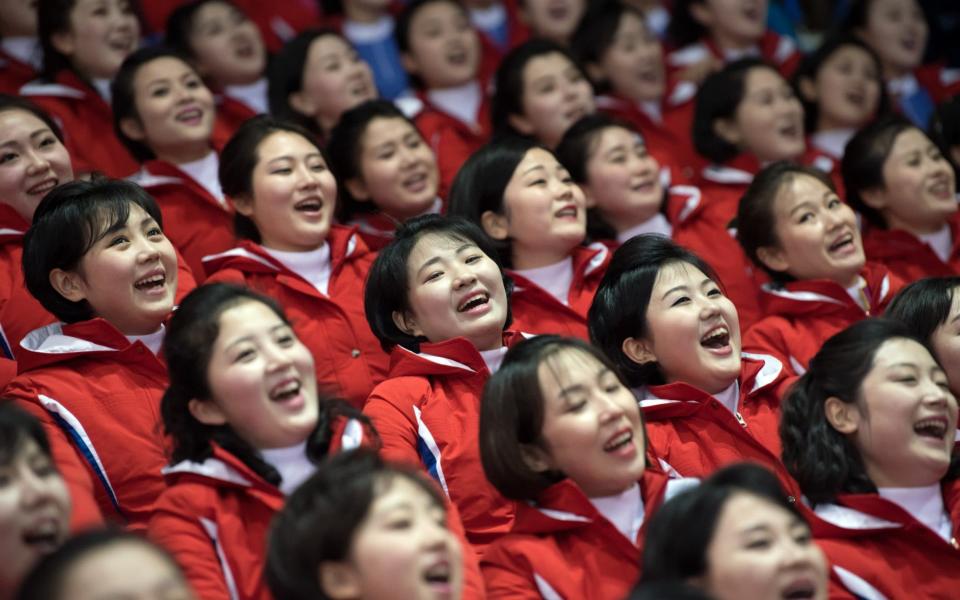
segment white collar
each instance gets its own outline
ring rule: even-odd
[[[546,291],[564,305],[568,304],[569,291],[573,281],[573,269],[572,256],[568,256],[559,262],[542,267],[521,270],[517,268],[516,273],[528,279]]]
[[[478,123],[478,114],[482,99],[482,91],[479,82],[474,79],[462,85],[451,88],[428,90],[426,95],[431,102],[466,124],[474,125]]]
[[[857,281],[853,286],[846,288],[847,294],[860,306],[865,310],[869,310],[871,308],[866,304],[867,300],[866,295],[864,291],[867,285],[866,279],[858,275]]]
[[[945,540],[949,541],[952,536],[952,526],[949,516],[946,512],[939,483],[928,486],[903,488],[877,488],[880,496],[902,508],[918,521],[934,531]]]
[[[160,328],[156,331],[152,333],[144,335],[124,336],[132,343],[139,341],[148,347],[154,355],[158,355],[160,351],[165,335],[165,327],[161,324]]]
[[[660,102],[649,100],[645,101],[637,102],[637,108],[655,122],[660,124],[662,121],[662,112]]]
[[[739,381],[735,381],[729,387],[715,395],[712,396],[732,413],[732,414],[737,415],[739,406]]]
[[[265,76],[263,77],[250,84],[226,86],[223,91],[225,95],[244,104],[258,114],[268,113],[268,102],[267,98],[268,82]]]
[[[5,52],[20,61],[33,67],[34,69],[39,70],[42,66],[42,52],[38,37],[12,37],[0,39],[0,44]]]
[[[489,6],[484,8],[470,8],[469,13],[472,24],[478,29],[486,31],[498,28],[507,20],[507,13],[503,3],[494,3]]]
[[[285,448],[265,449],[260,451],[264,460],[275,468],[281,475],[280,491],[285,495],[289,495],[315,471],[315,467],[306,455],[306,441],[299,444]]]
[[[616,236],[618,242],[623,243],[632,238],[638,235],[645,234],[657,234],[669,238],[672,234],[672,227],[666,217],[661,213],[657,213],[646,221],[618,233]]]
[[[811,142],[814,147],[819,150],[838,160],[843,157],[846,144],[852,137],[857,130],[850,128],[836,129],[815,132],[811,137]]]
[[[502,346],[491,350],[481,350],[479,353],[483,359],[488,370],[492,374],[496,373],[499,369],[503,361],[505,355],[508,349],[506,346]]]
[[[302,277],[322,293],[327,296],[331,271],[331,254],[329,244],[324,241],[318,248],[308,251],[284,251],[263,247],[266,252],[282,264]]]
[[[933,233],[925,234],[919,234],[918,238],[922,241],[928,244],[941,261],[947,262],[949,258],[953,243],[951,231],[948,224],[944,224],[941,229]]]
[[[179,164],[177,167],[188,175],[216,199],[222,206],[227,207],[226,200],[222,191],[218,176],[219,160],[218,156],[216,152],[210,151],[207,155],[197,160]]]
[[[636,544],[638,532],[644,520],[645,510],[643,499],[640,491],[639,484],[635,483],[625,491],[611,496],[590,498],[589,499],[596,509],[602,515],[624,535],[632,544]]]
[[[898,78],[887,80],[887,90],[892,96],[901,97],[908,97],[915,93],[919,87],[919,83],[912,72]]]
[[[762,54],[757,46],[750,46],[750,47],[739,49],[732,49],[722,50],[726,63],[749,57],[758,57]]]
[[[91,79],[91,84],[101,97],[107,104],[111,104],[112,100],[110,85],[112,84],[110,79]]]
[[[346,20],[342,25],[342,29],[345,37],[355,44],[370,44],[384,41],[392,36],[394,25],[393,19],[388,15],[383,15],[374,22],[369,23]]]

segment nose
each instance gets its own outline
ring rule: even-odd
[[[39,505],[49,499],[49,495],[50,487],[45,480],[34,472],[30,467],[23,465],[19,470],[18,476],[21,482],[21,504],[26,507],[31,507]]]
[[[136,239],[137,247],[137,255],[139,262],[146,263],[159,259],[160,254],[160,250],[157,243],[149,239],[144,235],[138,235]]]
[[[620,420],[625,415],[624,407],[613,398],[605,393],[596,393],[596,401],[598,405],[598,411],[600,422],[603,424]]]
[[[791,538],[783,544],[781,560],[784,566],[792,569],[803,568],[812,565],[817,551],[812,541],[804,543]]]
[[[473,270],[468,265],[459,265],[453,274],[453,285],[455,289],[463,289],[472,285],[477,281],[477,277]]]
[[[42,173],[50,168],[50,163],[47,157],[42,153],[32,148],[27,151],[26,158],[28,162],[28,174],[32,175]]]
[[[268,371],[272,372],[285,370],[293,363],[290,355],[286,348],[281,347],[278,343],[272,342],[264,345],[263,353],[265,357]]]

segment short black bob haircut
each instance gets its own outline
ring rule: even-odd
[[[628,240],[615,251],[597,291],[588,313],[588,328],[591,341],[608,357],[627,384],[632,387],[656,385],[666,383],[656,361],[638,365],[622,351],[623,341],[629,337],[643,338],[648,335],[647,310],[658,275],[662,268],[678,263],[684,263],[701,271],[722,288],[722,283],[712,268],[696,254],[661,235],[643,234]]]
[[[926,278],[913,282],[901,289],[891,301],[884,313],[885,317],[905,324],[917,338],[932,346],[932,336],[939,327],[947,323],[952,307],[955,293],[960,285],[960,276]],[[956,387],[960,382],[950,382]]]
[[[489,378],[485,385],[480,404],[479,446],[482,465],[487,478],[501,494],[510,499],[535,501],[544,490],[565,477],[563,473],[555,471],[543,472],[532,470],[524,461],[524,447],[533,446],[545,449],[542,433],[546,402],[540,385],[539,370],[541,365],[547,364],[559,354],[568,351],[575,351],[592,358],[615,374],[617,369],[600,350],[580,339],[550,335],[543,335],[521,341],[509,349],[499,370]]]
[[[695,4],[704,4],[707,0],[674,0],[672,8],[670,21],[667,31],[667,38],[673,47],[682,48],[698,41],[707,35],[708,31],[692,14],[691,6]]]
[[[828,339],[810,362],[808,371],[797,380],[783,399],[780,429],[783,463],[806,497],[813,505],[832,502],[841,494],[877,493],[877,487],[869,477],[859,450],[845,435],[834,429],[825,416],[824,404],[828,398],[835,397],[848,404],[860,402],[862,383],[872,369],[877,351],[887,341],[897,339],[913,340],[925,346],[925,342],[917,336],[903,323],[885,318],[874,318],[860,321]],[[945,479],[957,478],[960,456],[955,450]]]
[[[40,202],[34,214],[33,223],[24,236],[22,262],[25,282],[28,290],[46,310],[63,322],[70,323],[91,319],[97,316],[86,300],[73,302],[60,295],[50,283],[49,274],[54,268],[69,271],[76,269],[84,255],[101,239],[112,231],[125,225],[132,205],[140,206],[162,229],[162,216],[156,201],[140,186],[129,181],[103,179],[94,181],[72,181],[55,188]]]
[[[236,201],[254,201],[253,184],[253,173],[260,159],[259,148],[263,141],[274,133],[284,132],[300,136],[313,145],[329,165],[325,152],[311,131],[294,123],[277,119],[269,115],[257,115],[247,120],[238,128],[220,153],[218,177],[223,193]],[[235,235],[240,239],[245,239],[258,243],[262,242],[259,231],[253,220],[237,211],[234,215],[234,225]]]
[[[719,71],[712,73],[705,79],[696,96],[692,129],[693,140],[696,151],[716,164],[726,163],[742,152],[740,148],[718,134],[715,129],[715,124],[719,119],[733,120],[738,107],[745,97],[747,90],[747,79],[751,71],[759,68],[768,69],[780,76],[779,72],[771,65],[758,58],[744,58],[727,64]]]
[[[18,110],[31,114],[43,122],[48,127],[62,144],[64,140],[62,131],[58,123],[46,112],[34,103],[23,97],[5,94],[0,94],[0,113],[9,111]]]
[[[717,471],[698,486],[682,492],[662,505],[649,521],[642,561],[641,583],[669,581],[685,582],[706,576],[709,568],[707,554],[726,504],[737,495],[744,494],[754,496],[786,511],[796,520],[807,524],[792,498],[788,497],[776,476],[764,467],[746,462],[727,466]]]
[[[644,16],[637,8],[618,0],[593,0],[588,7],[571,38],[570,47],[573,54],[583,66],[599,64],[610,48],[614,45],[616,34],[625,15],[635,15],[643,25],[644,29],[648,28]],[[609,81],[590,78],[596,93],[601,94],[610,91],[611,87]]]
[[[501,274],[508,300],[513,289],[513,282],[505,272],[487,238],[477,226],[465,219],[428,214],[410,219],[398,228],[392,241],[380,251],[370,269],[364,290],[364,305],[366,317],[373,333],[379,340],[384,350],[388,352],[397,345],[418,353],[420,344],[429,341],[423,337],[416,337],[404,332],[394,323],[393,312],[405,313],[410,310],[409,299],[408,259],[414,248],[422,237],[432,234],[459,241],[473,243],[487,256],[497,264]],[[504,329],[510,326],[512,316],[508,308]]]
[[[951,163],[956,173],[960,176],[960,167],[955,158],[952,149],[960,147],[960,95],[956,95],[951,98],[939,104],[931,117],[928,129],[928,135],[938,146]]]
[[[163,41],[164,45],[193,60],[196,58],[196,52],[190,40],[192,36],[197,14],[207,4],[216,3],[228,5],[238,11],[243,12],[230,0],[193,0],[179,4],[168,16],[165,25],[165,36]]]
[[[292,494],[272,522],[266,556],[265,579],[274,597],[289,600],[325,600],[330,598],[320,584],[320,574],[323,563],[344,561],[349,557],[357,529],[361,526],[377,497],[385,493],[399,477],[412,482],[446,512],[446,505],[438,490],[423,475],[405,467],[386,464],[374,453],[364,448],[336,454],[318,467],[317,471]]]
[[[862,196],[864,192],[885,188],[883,168],[886,161],[898,136],[909,129],[920,131],[913,123],[898,115],[889,115],[872,122],[861,129],[847,143],[841,162],[841,171],[847,202],[872,226],[882,229],[887,229],[887,223],[881,212],[867,205]]]
[[[52,458],[49,442],[42,426],[37,419],[17,406],[12,400],[5,398],[0,398],[0,467],[6,467],[14,462],[28,441],[33,441],[45,455]]]
[[[778,161],[765,167],[755,176],[740,200],[736,218],[737,240],[750,260],[768,274],[775,284],[781,285],[793,281],[794,277],[784,271],[775,271],[762,262],[758,255],[758,249],[766,247],[779,247],[780,243],[776,231],[775,202],[780,193],[799,177],[806,176],[816,179],[836,195],[836,191],[831,178],[818,169],[788,161]]]

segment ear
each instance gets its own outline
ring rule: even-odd
[[[827,398],[824,404],[824,413],[827,420],[834,429],[843,434],[854,434],[859,428],[861,417],[858,407],[854,404],[844,402],[835,396],[832,396]]]
[[[864,190],[860,192],[860,196],[865,205],[873,209],[881,212],[887,205],[886,195],[882,188],[876,188],[874,189]]]
[[[340,600],[353,599],[361,597],[361,589],[359,577],[355,569],[346,562],[323,561],[319,566],[317,575],[319,586],[326,596],[334,600]]]
[[[509,222],[506,216],[489,210],[482,212],[480,222],[485,233],[495,240],[507,240],[509,233]]]
[[[191,415],[202,424],[214,426],[227,424],[227,420],[226,416],[215,402],[208,400],[201,400],[194,398],[188,402],[188,409]]]
[[[351,196],[356,200],[362,202],[370,201],[370,194],[365,184],[358,178],[352,178],[344,182],[344,185]]]
[[[229,200],[238,214],[249,218],[253,213],[253,202],[251,198],[244,196],[240,196],[235,198],[231,197]]]
[[[799,79],[798,88],[801,95],[807,102],[815,102],[817,98],[816,88],[813,79],[809,77],[803,77]]]
[[[783,251],[779,248],[771,246],[765,246],[757,249],[757,258],[768,268],[774,271],[780,272],[784,272],[788,270],[789,264]]]
[[[55,33],[51,36],[51,44],[57,51],[66,56],[72,56],[75,51],[75,37],[71,31],[62,31],[61,32]]]
[[[547,451],[540,447],[532,444],[523,444],[520,449],[522,458],[525,465],[534,471],[540,473],[552,470],[552,462]]]
[[[419,66],[419,62],[409,53],[402,53],[400,58],[401,64],[408,73],[412,75],[417,75],[420,73]]]
[[[408,312],[394,311],[392,314],[392,318],[394,323],[400,330],[409,335],[416,337],[423,336],[423,331],[419,327],[414,316]]]
[[[301,90],[299,90],[288,94],[288,102],[291,108],[292,108],[299,113],[313,117],[316,112],[316,105],[312,98]]]
[[[739,146],[742,140],[742,135],[739,128],[733,120],[729,119],[717,119],[713,124],[714,133],[728,142],[736,146]]]
[[[657,361],[657,357],[646,341],[635,337],[628,337],[623,340],[621,348],[625,355],[634,363],[641,365]]]
[[[713,21],[711,11],[707,7],[705,2],[692,2],[690,5],[690,14],[693,19],[707,29]]]
[[[122,133],[132,140],[141,141],[145,139],[145,132],[142,124],[139,119],[131,117],[124,117],[119,123]]]
[[[525,116],[521,115],[510,114],[508,117],[508,121],[511,126],[520,133],[525,135],[532,136],[534,132],[533,126],[529,119]]]
[[[74,302],[78,302],[86,299],[85,288],[84,282],[81,276],[75,272],[54,268],[49,274],[48,278],[51,285],[55,291],[68,300]]]

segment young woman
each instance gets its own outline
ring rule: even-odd
[[[447,508],[441,493],[421,474],[384,463],[375,454],[359,450],[332,457],[288,499],[283,509],[274,520],[267,550],[266,578],[274,597],[292,600],[314,600],[318,598],[348,598],[414,600],[430,598],[460,599],[470,597],[467,590],[461,590],[464,581],[463,550],[459,541],[447,525]]]
[[[143,165],[133,180],[147,190],[160,204],[169,238],[186,259],[196,278],[202,282],[205,276],[202,257],[230,249],[235,243],[232,227],[232,212],[217,177],[219,162],[212,138],[215,115],[213,97],[194,68],[175,52],[161,48],[144,48],[133,53],[124,61],[112,85],[115,106],[114,125],[119,138]]]
[[[545,39],[564,46],[568,44],[586,10],[588,3],[584,0],[516,0],[519,17],[527,27],[531,38]]]
[[[659,235],[641,235],[626,242],[615,252],[589,312],[590,338],[612,361],[640,399],[646,421],[651,459],[659,460],[664,469],[682,476],[703,477],[731,462],[751,460],[774,470],[787,485],[790,481],[780,461],[780,445],[777,433],[780,394],[788,382],[782,363],[769,355],[741,353],[741,334],[737,307],[724,294],[721,282],[707,264],[696,255]]]
[[[495,75],[495,90],[490,111],[495,135],[513,134],[530,137],[549,148],[555,147],[567,129],[580,118],[595,111],[593,91],[585,72],[565,48],[547,40],[535,39],[521,45],[505,56]]]
[[[870,124],[855,135],[847,146],[841,167],[848,201],[864,218],[864,248],[868,259],[881,263],[906,283],[925,277],[954,275],[960,267],[960,236],[958,230],[960,215],[957,211],[956,176],[952,167],[934,143],[921,131],[902,118],[889,117]]]
[[[788,498],[775,477],[768,471],[756,465],[745,463],[726,467],[712,475],[696,488],[683,492],[665,504],[650,521],[644,554],[641,586],[660,583],[685,582],[696,586],[715,600],[804,598],[824,600],[828,597],[827,563],[823,552],[812,539],[810,527],[793,498]]]
[[[157,355],[164,336],[163,323],[173,309],[178,282],[177,254],[162,232],[159,207],[138,185],[124,181],[71,182],[55,189],[39,204],[23,242],[24,277],[29,292],[60,321],[32,332],[24,338],[18,364],[19,375],[7,387],[4,393],[40,419],[51,441],[52,453],[70,489],[75,511],[85,519],[98,519],[101,514],[134,530],[144,528],[164,484],[159,470],[165,465],[164,440],[159,428],[159,399],[167,385],[166,369]]]
[[[371,66],[376,86],[383,98],[390,100],[412,95],[409,77],[403,65],[394,34],[396,22],[391,13],[390,3],[383,0],[339,0],[342,16],[341,31],[356,49],[362,59]]]
[[[485,475],[504,496],[518,501],[516,521],[511,533],[493,544],[481,561],[489,598],[623,598],[638,577],[646,521],[665,499],[692,480],[670,480],[661,471],[647,468],[645,434],[642,416],[632,391],[617,377],[614,366],[597,349],[581,340],[544,335],[521,342],[509,350],[501,369],[487,382],[481,402],[480,449]]]
[[[186,297],[171,320],[163,347],[171,382],[160,403],[164,429],[172,442],[171,465],[163,471],[169,485],[156,504],[148,529],[151,538],[170,550],[183,566],[193,589],[205,599],[270,598],[262,577],[267,530],[272,517],[283,506],[284,498],[303,482],[326,455],[362,444],[365,436],[363,422],[346,405],[319,397],[312,357],[307,347],[298,339],[285,315],[273,301],[245,288],[223,284],[202,286]]]
[[[565,334],[586,338],[586,314],[609,258],[609,250],[601,244],[582,247],[586,232],[586,205],[582,192],[553,154],[533,141],[523,138],[505,138],[490,143],[467,161],[455,180],[450,199],[449,214],[467,218],[482,228],[500,254],[500,261],[509,267],[516,286],[511,303],[516,328],[524,332]]]
[[[236,208],[236,230],[242,241],[238,247],[204,260],[212,281],[231,282],[246,285],[276,300],[291,317],[297,335],[314,355],[317,380],[326,393],[344,398],[360,409],[371,391],[386,376],[390,360],[368,326],[360,299],[374,256],[354,230],[332,224],[338,186],[319,147],[306,130],[261,115],[245,123],[223,151],[220,174],[223,187]]]
[[[869,316],[881,314],[902,283],[879,264],[866,262],[855,212],[838,197],[828,176],[819,170],[786,162],[778,162],[761,169],[740,201],[737,217],[737,239],[749,259],[773,280],[762,287],[760,300],[765,316],[746,331],[743,342],[744,350],[773,355],[795,374],[802,374],[824,341],[852,323]]]
[[[307,31],[290,40],[272,59],[268,70],[270,113],[276,118],[296,123],[324,139],[328,137],[344,112],[366,101],[376,99],[378,94],[370,67],[343,36],[331,30],[322,29]]]
[[[480,397],[484,383],[498,368],[508,347],[523,336],[505,330],[509,322],[508,293],[511,283],[499,265],[485,235],[473,224],[463,220],[430,215],[411,220],[397,231],[395,239],[381,251],[370,271],[364,294],[366,315],[374,333],[392,354],[390,376],[373,390],[363,410],[381,436],[383,458],[420,466],[436,480],[460,512],[467,539],[479,549],[510,530],[514,514],[513,504],[502,497],[483,476],[478,447]]]
[[[832,565],[832,587],[863,597],[949,597],[955,589],[948,575],[960,567],[960,551],[955,537],[960,533],[960,505],[956,481],[958,460],[955,447],[958,407],[943,370],[920,341],[902,323],[875,318],[857,323],[828,340],[784,400],[781,427],[784,461],[816,515],[812,530]]]
[[[5,559],[0,565],[0,599],[12,599],[22,580],[37,561],[54,550],[68,537],[71,509],[69,494],[63,479],[53,461],[48,440],[39,422],[9,402],[0,402],[0,549]]]
[[[18,0],[3,2],[4,17],[0,24],[0,93],[15,95],[22,86],[37,78],[42,62],[42,55],[37,34],[37,13],[35,4]]]
[[[78,172],[101,171],[112,178],[131,175],[137,168],[136,162],[113,133],[113,116],[111,110],[110,81],[116,74],[123,60],[136,49],[140,41],[140,26],[131,0],[45,0],[37,2],[38,32],[43,53],[42,80],[22,87],[19,94],[29,97],[61,124],[65,140]]]
[[[438,197],[439,175],[436,157],[413,123],[391,103],[384,101],[369,101],[345,112],[332,133],[326,148],[332,170],[340,184],[339,222],[358,226],[365,242],[374,250],[380,249],[391,240],[398,225],[415,216],[439,212],[443,201]]]

